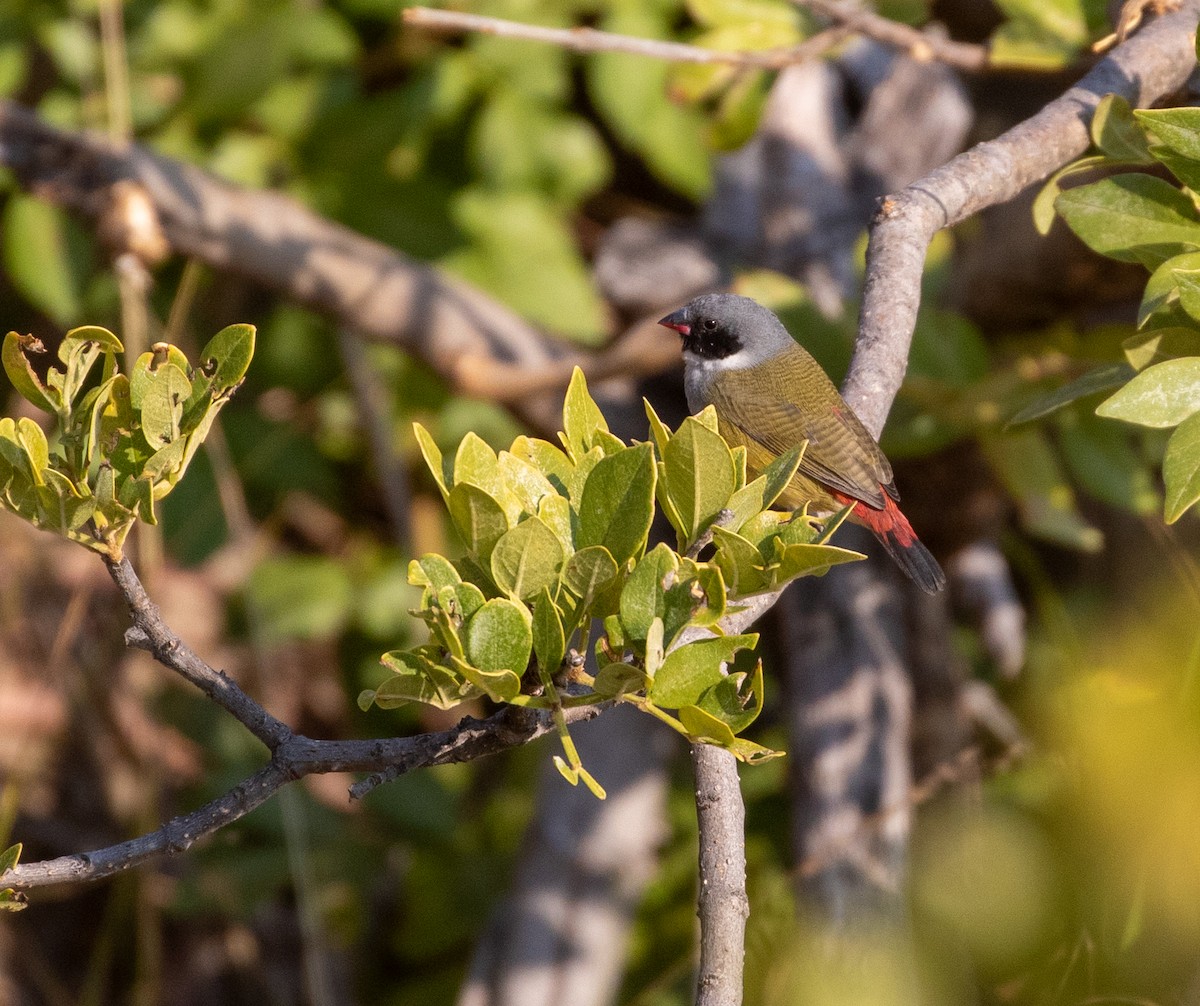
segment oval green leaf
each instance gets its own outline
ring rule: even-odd
[[[1200,356],[1163,361],[1140,372],[1123,388],[1096,408],[1097,415],[1153,428],[1173,427],[1200,410]]]
[[[1111,177],[1064,192],[1056,201],[1056,208],[1079,237],[1095,251],[1118,260],[1139,262],[1151,269],[1181,252],[1200,250],[1200,222],[1193,200],[1170,183],[1147,174],[1131,173]]]
[[[474,613],[467,622],[463,638],[468,660],[475,667],[486,672],[509,670],[519,677],[526,670],[532,653],[533,639],[529,616],[525,608],[503,597],[488,601]]]
[[[500,589],[515,599],[529,599],[557,582],[564,558],[563,547],[557,535],[537,517],[529,517],[502,535],[495,544],[490,560],[493,580]]]
[[[644,548],[653,516],[656,473],[651,444],[640,444],[599,460],[588,476],[580,499],[578,543],[580,548],[596,545],[604,545],[620,567]]]
[[[695,416],[689,416],[670,439],[664,452],[664,461],[667,489],[676,511],[682,520],[686,538],[690,543],[709,524],[726,504],[734,491],[735,475],[733,459],[729,448],[721,436]]]
[[[464,483],[454,485],[448,496],[448,508],[456,527],[470,551],[483,561],[488,559],[495,544],[509,528],[507,516],[498,502],[484,490],[470,483]]]
[[[1172,434],[1168,442],[1163,463],[1163,474],[1165,486],[1164,517],[1167,524],[1173,523],[1200,499],[1200,412],[1183,421]]]
[[[722,665],[731,659],[737,651],[754,647],[758,639],[757,633],[700,640],[678,648],[667,655],[651,686],[650,697],[656,704],[676,709],[697,703],[703,693],[723,678]]]

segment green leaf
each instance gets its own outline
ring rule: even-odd
[[[181,438],[171,442],[151,456],[145,463],[142,474],[154,482],[156,491],[156,498],[161,498],[178,480],[182,473],[187,445],[187,440]]]
[[[1168,441],[1163,463],[1163,475],[1165,486],[1164,517],[1165,523],[1172,524],[1200,499],[1200,412],[1181,422]]]
[[[131,476],[120,481],[118,487],[118,500],[122,506],[133,512],[137,518],[151,524],[157,524],[157,517],[154,506],[153,485],[149,479]]]
[[[488,601],[475,612],[467,622],[464,634],[464,642],[468,659],[473,666],[487,672],[506,670],[518,677],[526,670],[532,653],[533,639],[530,616],[524,607],[504,598],[497,598]]]
[[[774,459],[763,471],[762,476],[767,482],[763,492],[763,509],[772,506],[794,477],[807,446],[806,440]]]
[[[247,324],[234,324],[221,329],[205,346],[199,355],[199,371],[210,383],[211,394],[215,398],[227,396],[240,385],[248,369],[254,354],[256,330],[254,326]]]
[[[717,550],[713,560],[720,570],[731,596],[742,597],[767,589],[770,581],[763,570],[764,560],[755,544],[738,534],[723,527],[714,527],[714,538]]]
[[[554,496],[558,493],[554,486],[538,467],[508,451],[501,451],[497,457],[501,473],[510,493],[515,497],[523,512],[530,515],[538,515],[541,501],[548,496]]]
[[[446,472],[444,458],[432,436],[420,423],[413,423],[413,431],[423,458],[444,499],[448,502],[449,490],[449,484],[452,480],[451,474]]]
[[[777,555],[774,562],[768,570],[771,576],[773,586],[780,586],[802,575],[822,575],[835,565],[856,561],[866,558],[862,553],[824,544],[784,544],[776,538]]]
[[[711,185],[710,153],[704,144],[705,117],[697,107],[685,107],[664,99],[671,68],[666,64],[653,63],[628,54],[597,53],[584,63],[588,96],[621,145],[641,158],[653,174],[692,199],[701,200]],[[607,7],[597,27],[617,33],[652,38],[671,37],[673,8],[656,9],[646,4],[630,3]]]
[[[1,350],[4,369],[9,379],[19,394],[36,407],[50,413],[57,413],[61,406],[61,395],[53,389],[46,387],[38,376],[26,355],[30,352],[45,353],[43,344],[32,336],[24,336],[10,331],[6,336]]]
[[[332,638],[346,625],[353,611],[354,587],[344,566],[330,559],[317,556],[280,556],[265,560],[256,566],[246,585],[246,603],[253,616],[253,623],[264,640],[273,643],[291,639],[317,639]]]
[[[186,374],[172,363],[166,363],[153,370],[148,371],[149,376],[141,396],[140,415],[143,436],[153,449],[159,450],[180,437],[180,425],[185,404],[190,397],[192,385]]]
[[[21,855],[23,847],[22,843],[17,843],[0,852],[0,879],[7,872],[17,866]]]
[[[471,484],[482,490],[501,506],[508,492],[496,452],[474,432],[468,432],[461,442],[455,456],[453,471],[453,483],[456,488],[463,484]]]
[[[88,269],[86,240],[60,208],[49,203],[15,191],[8,194],[3,216],[2,234],[5,270],[12,283],[29,302],[48,315],[60,326],[65,327],[80,317]]]
[[[520,693],[520,676],[509,669],[489,670],[481,669],[452,654],[448,660],[455,670],[477,688],[493,700],[499,702],[509,702]]]
[[[539,594],[534,605],[532,626],[534,651],[536,655],[539,668],[544,675],[553,675],[558,671],[566,655],[566,641],[561,614],[554,602],[548,589],[544,588]]]
[[[574,234],[569,214],[546,195],[536,190],[497,190],[483,184],[455,188],[450,200],[454,222],[468,239],[439,261],[446,270],[500,297],[522,316],[581,342],[597,344],[605,330],[603,304],[596,291]]]
[[[766,486],[766,479],[760,476],[753,481],[734,492],[730,497],[725,507],[733,516],[721,525],[730,530],[736,531],[748,520],[764,509],[763,496]]]
[[[1017,412],[1006,425],[1010,428],[1046,416],[1079,399],[1124,385],[1136,372],[1124,362],[1100,366],[1044,395],[1040,396]]]
[[[734,735],[740,733],[751,725],[762,711],[764,692],[763,669],[761,660],[757,662],[753,675],[738,673],[727,675],[702,694],[697,706],[727,725]]]
[[[1144,121],[1142,112],[1135,112],[1124,98],[1116,94],[1108,94],[1101,99],[1095,110],[1090,127],[1090,133],[1094,144],[1113,160],[1131,163],[1153,164],[1147,138],[1139,123]]]
[[[1110,160],[1104,155],[1096,155],[1081,158],[1060,169],[1049,178],[1035,197],[1032,207],[1032,215],[1036,230],[1043,236],[1047,235],[1058,216],[1055,203],[1063,191],[1061,183],[1067,178],[1082,174],[1090,174],[1100,167],[1110,165]]]
[[[656,470],[650,444],[641,444],[601,459],[588,475],[580,500],[577,544],[581,549],[593,545],[605,545],[620,567],[644,547],[653,516]]]
[[[543,440],[521,436],[512,443],[511,451],[514,456],[528,462],[542,472],[558,493],[565,496],[570,496],[569,487],[573,481],[575,466],[565,453],[553,444]]]
[[[65,335],[58,349],[59,360],[65,365],[62,388],[62,399],[64,403],[74,403],[95,362],[103,352],[109,355],[104,381],[115,372],[114,354],[122,352],[122,345],[110,331],[96,326],[83,326],[72,330]],[[86,409],[81,406],[81,411],[86,413]]]
[[[413,702],[423,703],[439,709],[448,710],[480,694],[481,690],[449,668],[437,664],[421,651],[406,651],[399,650],[385,653],[380,662],[395,672],[394,676],[385,680],[370,695],[375,704],[382,708],[394,708]]]
[[[16,438],[18,443],[24,450],[30,461],[34,482],[41,483],[43,479],[43,473],[49,464],[49,446],[44,432],[36,422],[27,417],[21,417],[16,423]]]
[[[735,741],[734,731],[724,721],[696,705],[686,705],[678,708],[678,717],[691,739],[726,748],[731,747]]]
[[[1191,106],[1167,109],[1139,110],[1132,113],[1137,122],[1149,130],[1157,142],[1149,147],[1149,154],[1169,168],[1181,182],[1194,190],[1200,189],[1200,110]]]
[[[741,762],[753,765],[784,756],[785,752],[771,749],[738,736],[727,749]]]
[[[683,706],[696,704],[702,694],[723,676],[722,667],[737,651],[754,647],[758,639],[757,633],[700,640],[678,648],[667,655],[651,686],[650,697],[656,704],[678,709]]]
[[[719,435],[696,417],[688,416],[670,439],[663,456],[668,493],[683,523],[686,541],[691,542],[708,526],[726,504],[734,491],[735,477],[733,460],[729,447]]]
[[[1166,311],[1174,302],[1179,302],[1188,314],[1195,317],[1188,308],[1196,309],[1197,298],[1195,288],[1197,277],[1200,277],[1200,253],[1193,252],[1172,257],[1155,269],[1147,283],[1138,312],[1138,326],[1143,326],[1157,313]],[[1189,299],[1187,304],[1182,304],[1184,284],[1189,285]]]
[[[574,544],[573,539],[572,514],[569,500],[562,496],[555,494],[542,497],[536,514],[559,539],[565,556],[573,553]]]
[[[1184,356],[1200,356],[1200,332],[1192,328],[1168,327],[1148,329],[1123,341],[1122,346],[1129,363],[1139,371],[1160,360]]]
[[[470,551],[482,561],[487,561],[496,542],[509,528],[508,519],[501,505],[484,490],[470,483],[455,484],[449,494],[448,508],[456,527]]]
[[[1180,252],[1200,250],[1200,226],[1195,205],[1189,197],[1164,180],[1145,174],[1135,173],[1114,176],[1064,192],[1056,201],[1056,208],[1079,237],[1097,252],[1122,261],[1138,262],[1152,269]]]
[[[435,596],[440,589],[447,586],[454,586],[462,582],[460,575],[451,562],[438,554],[430,553],[409,562],[408,570],[408,584],[431,588]]]
[[[643,398],[644,409],[648,418],[653,439],[656,447],[659,460],[661,460],[672,435],[670,429],[661,421],[648,399]]]
[[[646,676],[652,679],[662,664],[665,656],[665,647],[668,641],[666,634],[666,628],[662,618],[654,618],[646,635],[645,656],[645,668]]]
[[[615,697],[640,691],[648,686],[649,680],[644,672],[635,665],[617,662],[602,665],[595,678],[593,687],[595,692],[602,697]]]
[[[678,570],[678,559],[675,554],[666,544],[661,543],[640,559],[621,590],[619,609],[622,624],[629,639],[639,641],[645,640],[652,622],[664,615],[664,580]]]
[[[616,578],[618,571],[617,563],[608,549],[602,546],[589,546],[574,553],[567,562],[562,577],[564,583],[571,592],[581,599],[581,603],[585,608],[590,606],[593,599]]]
[[[551,529],[537,517],[529,517],[502,535],[496,543],[490,558],[493,580],[500,589],[514,599],[528,599],[556,583],[565,557],[560,540]]]
[[[24,910],[28,905],[27,895],[22,892],[16,891],[10,888],[0,890],[0,911],[7,911],[14,912]]]
[[[1153,428],[1174,427],[1200,409],[1200,357],[1188,357],[1158,363],[1140,372],[1123,388],[1096,408],[1097,415]]]
[[[592,447],[597,430],[608,431],[608,427],[601,411],[589,394],[585,377],[580,367],[574,367],[566,394],[563,410],[563,442],[572,459],[578,462]]]
[[[1200,191],[1200,163],[1195,160],[1161,144],[1151,144],[1150,151],[1154,158],[1169,170],[1179,182],[1194,192]]]

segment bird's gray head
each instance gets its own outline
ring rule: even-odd
[[[684,358],[690,369],[697,364],[707,370],[735,370],[753,366],[770,359],[787,347],[794,345],[793,339],[778,318],[768,309],[749,298],[731,294],[706,294],[694,299],[683,307],[660,320],[659,324],[677,331],[682,338]]]

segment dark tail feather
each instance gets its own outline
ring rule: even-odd
[[[945,574],[936,560],[926,547],[915,537],[906,543],[902,543],[899,536],[892,531],[876,532],[876,536],[891,557],[906,575],[924,591],[931,594],[936,593],[945,587],[946,581]]]
[[[882,544],[890,556],[907,576],[927,593],[936,593],[945,587],[946,577],[938,562],[917,537],[911,526],[892,497],[884,492],[884,509],[875,509],[859,501],[850,518],[869,529]],[[856,501],[835,491],[833,495],[841,501],[847,503]]]

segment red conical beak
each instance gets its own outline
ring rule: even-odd
[[[682,336],[686,336],[690,334],[691,328],[687,321],[684,310],[681,309],[666,316],[659,321],[658,324],[676,331]]]

